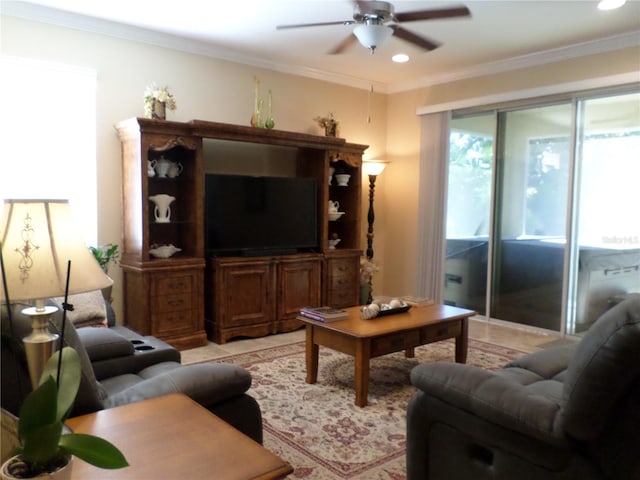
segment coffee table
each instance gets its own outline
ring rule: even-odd
[[[301,316],[296,317],[306,325],[306,382],[312,384],[317,382],[319,346],[322,345],[354,357],[355,367],[355,405],[362,407],[366,406],[369,380],[369,362],[371,358],[404,350],[406,357],[413,357],[415,347],[450,338],[455,338],[455,362],[466,363],[468,340],[468,318],[476,314],[475,311],[444,305],[435,304],[421,307],[413,307],[406,312],[365,320],[361,318],[360,307],[345,308],[349,315],[347,319],[330,322],[321,322]]]
[[[294,470],[290,465],[183,394],[172,394],[69,419],[64,423],[75,432],[97,435],[110,441],[123,452],[130,465],[122,469],[112,470],[99,469],[75,457],[71,479],[132,479],[184,479],[267,480],[283,478]]]

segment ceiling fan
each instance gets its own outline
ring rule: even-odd
[[[280,29],[287,29],[316,26],[345,25],[359,24],[350,35],[328,53],[335,54],[342,53],[357,40],[373,53],[387,38],[393,35],[428,51],[438,48],[440,43],[418,35],[402,27],[397,23],[470,16],[470,10],[465,6],[458,6],[447,8],[436,8],[416,11],[396,13],[392,4],[385,1],[375,1],[353,0],[354,6],[353,20],[316,23],[281,25],[275,28]]]

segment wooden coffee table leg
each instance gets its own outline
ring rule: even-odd
[[[370,339],[357,339],[356,342],[354,373],[355,385],[355,404],[360,407],[365,407],[367,404],[368,391],[369,375],[370,349]]]
[[[461,333],[455,339],[455,361],[458,363],[466,363],[467,358],[468,344],[468,317],[461,320]]]
[[[316,383],[317,379],[318,368],[319,346],[314,343],[313,334],[313,325],[306,325],[306,347],[305,351],[306,357],[306,367],[307,371],[306,378],[306,383],[312,384]]]

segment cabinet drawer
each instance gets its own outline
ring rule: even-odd
[[[422,328],[420,331],[421,344],[424,344],[440,340],[451,338],[460,335],[461,331],[461,326],[459,322],[446,325],[436,325]]]
[[[186,293],[182,294],[168,295],[161,297],[152,298],[152,312],[156,313],[175,312],[187,310],[191,310],[192,306],[191,301],[191,293]]]
[[[196,324],[194,317],[194,312],[190,310],[184,310],[184,311],[157,313],[158,314],[152,314],[152,321],[154,328],[154,332],[160,335],[168,336],[191,331]]]
[[[350,279],[357,275],[357,266],[353,259],[349,258],[344,259],[331,259],[328,263],[328,274],[334,283],[339,280],[345,278]]]
[[[151,294],[155,296],[182,293],[188,293],[192,291],[193,279],[193,275],[175,275],[159,278],[154,278],[152,285],[152,290]]]
[[[371,343],[371,357],[383,355],[399,351],[419,345],[420,336],[420,332],[414,329],[413,331],[401,332],[373,339]]]
[[[345,282],[344,286],[338,286],[337,288],[331,289],[328,295],[328,303],[333,306],[342,308],[343,307],[351,306],[357,303],[356,300],[354,304],[354,296],[355,286],[351,286],[351,282]]]

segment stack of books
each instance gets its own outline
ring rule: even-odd
[[[315,320],[323,322],[327,322],[340,320],[348,318],[348,314],[345,310],[337,309],[330,307],[324,306],[322,307],[305,307],[300,310],[300,314],[305,317]]]

